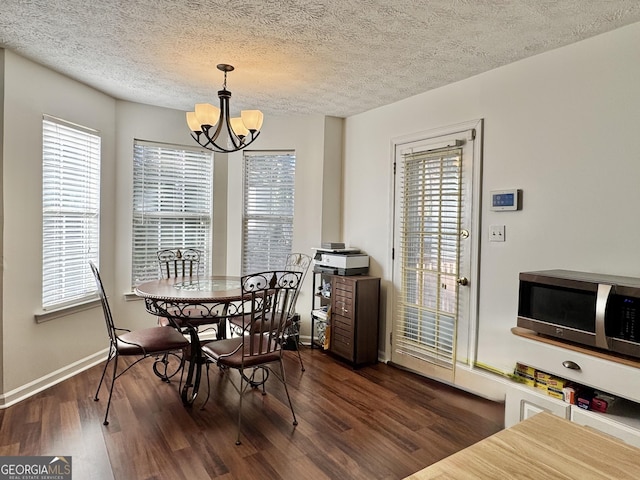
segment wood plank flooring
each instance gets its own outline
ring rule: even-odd
[[[162,383],[151,371],[151,359],[136,365],[116,382],[108,426],[101,425],[109,392],[104,385],[98,403],[92,399],[102,370],[100,365],[0,412],[0,456],[45,455],[72,456],[74,480],[114,479],[123,480],[196,479],[245,480],[401,479],[502,429],[504,406],[381,363],[356,370],[320,351],[302,348],[306,371],[302,373],[295,352],[286,352],[287,379],[299,424],[294,428],[283,388],[275,378],[268,381],[266,397],[257,389],[244,396],[241,446],[235,445],[238,396],[226,376],[237,372],[220,373],[216,367],[210,369],[211,399],[202,410],[206,384],[192,409],[183,407],[177,392],[178,382]]]

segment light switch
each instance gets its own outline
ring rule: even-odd
[[[505,225],[491,225],[489,228],[489,242],[505,242]]]

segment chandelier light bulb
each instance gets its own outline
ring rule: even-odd
[[[249,131],[260,131],[263,121],[263,113],[258,110],[245,110],[241,111],[241,120]]]

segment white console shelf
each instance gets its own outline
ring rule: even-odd
[[[515,382],[508,386],[505,407],[505,427],[507,428],[541,411],[546,411],[574,422],[594,428],[619,438],[628,443],[640,447],[640,361],[609,355],[605,353],[567,344],[544,337],[539,337],[533,332],[515,327],[512,331],[516,336],[516,341],[520,343],[518,362],[565,379],[617,396],[619,400],[605,413],[585,410],[552,397],[533,388]]]

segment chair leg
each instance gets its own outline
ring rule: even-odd
[[[294,341],[295,348],[301,367],[301,371],[305,372],[305,369],[301,355],[299,345],[299,326],[292,322],[289,328],[289,333],[288,338],[292,338]]]
[[[290,396],[288,391],[285,374],[284,365],[281,357],[279,361],[280,369],[280,379],[284,386],[286,395],[289,403],[290,409],[292,413],[293,419],[293,425],[297,425],[298,423],[295,414]]]
[[[244,385],[245,381],[245,377],[242,368],[240,371],[240,384],[239,395],[240,395],[238,412],[237,427],[237,434],[236,445],[240,445],[241,443],[240,439],[241,419],[242,406],[244,393],[245,388],[248,388]]]
[[[305,369],[301,355],[300,351],[299,344],[298,342],[295,343],[296,347],[296,350],[301,367],[301,371],[305,372]]]
[[[114,358],[114,353],[113,348],[110,348],[109,354],[106,362],[97,388],[96,393],[94,397],[94,401],[98,401],[99,399],[98,397],[99,391],[103,382],[105,375],[107,369],[110,361]]]
[[[113,376],[110,388],[109,396],[104,420],[103,425],[107,425],[109,424],[108,420],[108,416],[114,387],[117,376],[117,372],[118,356],[117,351],[114,357]]]

